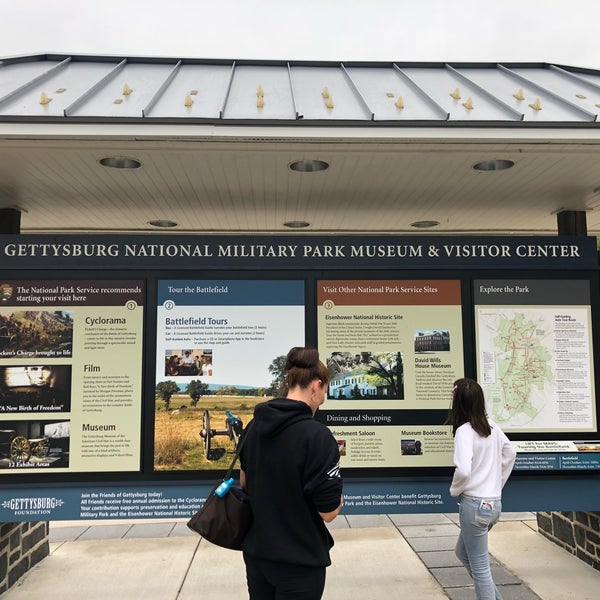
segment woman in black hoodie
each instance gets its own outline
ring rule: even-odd
[[[243,549],[250,600],[290,599],[319,600],[322,596],[325,583],[325,569],[330,563],[329,550],[333,545],[333,540],[325,525],[336,517],[342,507],[342,480],[339,470],[339,451],[337,443],[327,427],[312,417],[325,399],[330,376],[316,349],[296,347],[288,352],[286,365],[288,389],[287,396],[259,404],[255,408],[253,426],[249,429],[241,454],[240,480],[250,497],[254,518],[253,524],[243,543]]]

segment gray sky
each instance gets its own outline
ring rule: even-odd
[[[0,0],[0,57],[49,52],[63,53],[215,58],[400,61],[549,62],[600,69],[600,0],[507,0],[494,2],[475,0],[183,0]]]

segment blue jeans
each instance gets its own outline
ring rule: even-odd
[[[456,554],[463,564],[474,581],[476,596],[478,600],[503,600],[492,578],[488,550],[488,532],[499,519],[501,512],[501,499],[484,499],[471,497],[463,494],[460,498],[459,511],[460,532],[455,549]]]

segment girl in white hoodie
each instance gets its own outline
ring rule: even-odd
[[[501,600],[501,596],[492,579],[488,550],[488,532],[499,519],[501,512],[501,491],[511,472],[516,458],[516,453],[507,437],[493,421],[487,417],[483,392],[478,383],[471,379],[464,378],[456,381],[453,388],[453,397],[450,417],[454,438],[454,458],[455,470],[450,490],[451,495],[459,498],[460,533],[455,552],[473,579],[477,600]]]

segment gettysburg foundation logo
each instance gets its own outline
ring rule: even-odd
[[[13,498],[2,502],[2,507],[13,512],[14,516],[39,516],[51,514],[53,509],[60,507],[64,504],[63,500],[55,497],[39,497],[37,498]]]

